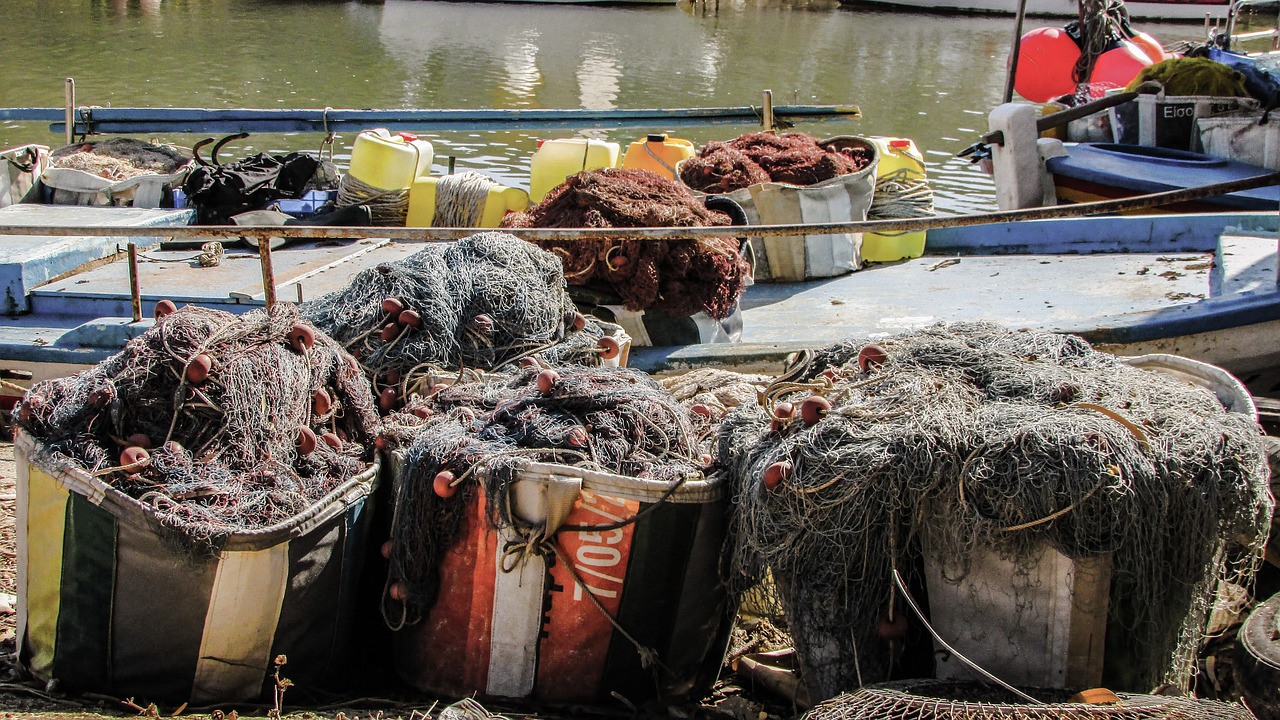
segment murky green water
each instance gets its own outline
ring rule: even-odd
[[[4,0],[0,5],[0,25],[6,28],[0,106],[62,107],[64,77],[75,77],[79,105],[206,107],[613,108],[738,106],[759,103],[762,89],[773,89],[776,103],[859,104],[861,120],[804,124],[797,128],[818,135],[873,134],[909,136],[924,150],[941,209],[957,212],[992,208],[990,180],[953,156],[986,129],[986,112],[1001,99],[1013,20],[872,12],[839,6],[834,0],[725,0],[665,6],[582,6],[387,0],[385,4],[251,0]],[[454,155],[460,168],[480,169],[509,184],[527,186],[527,163],[540,133],[430,133],[439,163]],[[42,124],[0,123],[0,148],[35,141],[58,145],[62,141]],[[256,136],[230,152],[316,148],[318,136]],[[697,142],[728,138],[752,128],[725,126],[672,131]],[[1162,41],[1197,35],[1195,25],[1151,29]],[[594,132],[625,144],[643,134],[640,130]],[[341,160],[355,134],[338,138],[337,156]],[[172,138],[187,145],[199,138]]]

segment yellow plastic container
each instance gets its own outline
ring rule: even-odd
[[[650,134],[645,139],[634,141],[629,145],[622,162],[622,168],[647,170],[671,180],[675,180],[675,166],[681,161],[695,156],[696,152],[692,141],[669,137],[664,134]]]
[[[870,137],[865,138],[876,145],[880,154],[877,170],[877,185],[890,178],[905,182],[926,181],[926,171],[923,157],[911,139],[893,137]],[[890,262],[922,256],[925,247],[926,231],[907,232],[864,233],[861,252],[863,261],[880,262]]]
[[[466,227],[497,228],[505,215],[510,212],[520,212],[526,210],[529,204],[529,195],[520,189],[491,182],[485,201],[474,223],[465,225]],[[440,196],[441,183],[445,183],[445,193],[449,192],[447,178],[427,176],[418,178],[410,187],[409,206],[406,223],[407,227],[430,227],[434,225],[437,214],[437,201]],[[442,223],[442,227],[451,223]]]
[[[429,141],[421,140],[409,133],[392,134],[386,129],[379,128],[360,132],[353,144],[348,174],[361,182],[383,190],[397,190],[409,187],[420,176],[429,174],[433,161],[433,146]]]
[[[531,161],[529,197],[532,202],[540,202],[550,190],[561,184],[570,175],[586,170],[618,167],[620,148],[618,143],[586,138],[571,138],[546,140],[541,142]]]

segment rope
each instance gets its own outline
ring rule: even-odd
[[[409,195],[409,189],[387,190],[375,187],[346,174],[339,181],[337,206],[342,207],[358,205],[364,205],[370,208],[373,226],[403,226],[407,218]]]
[[[868,211],[868,219],[873,220],[928,217],[934,216],[933,192],[926,179],[917,171],[904,167],[877,179],[872,204]]]
[[[491,189],[500,185],[478,172],[469,171],[459,174],[447,175],[439,179],[436,189],[435,216],[432,224],[439,227],[478,227]]]

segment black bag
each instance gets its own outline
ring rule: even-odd
[[[231,224],[231,217],[240,213],[263,208],[275,200],[301,198],[320,164],[315,157],[298,152],[274,156],[260,153],[226,165],[217,162],[218,151],[228,142],[248,136],[243,133],[223,138],[214,146],[210,162],[203,161],[198,150],[213,139],[203,140],[194,146],[193,150],[198,166],[188,175],[183,184],[183,190],[190,204],[196,208],[198,224],[215,225]]]

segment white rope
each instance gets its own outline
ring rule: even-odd
[[[444,176],[437,182],[434,220],[432,224],[437,227],[478,227],[491,189],[499,184],[480,173],[472,171]]]

